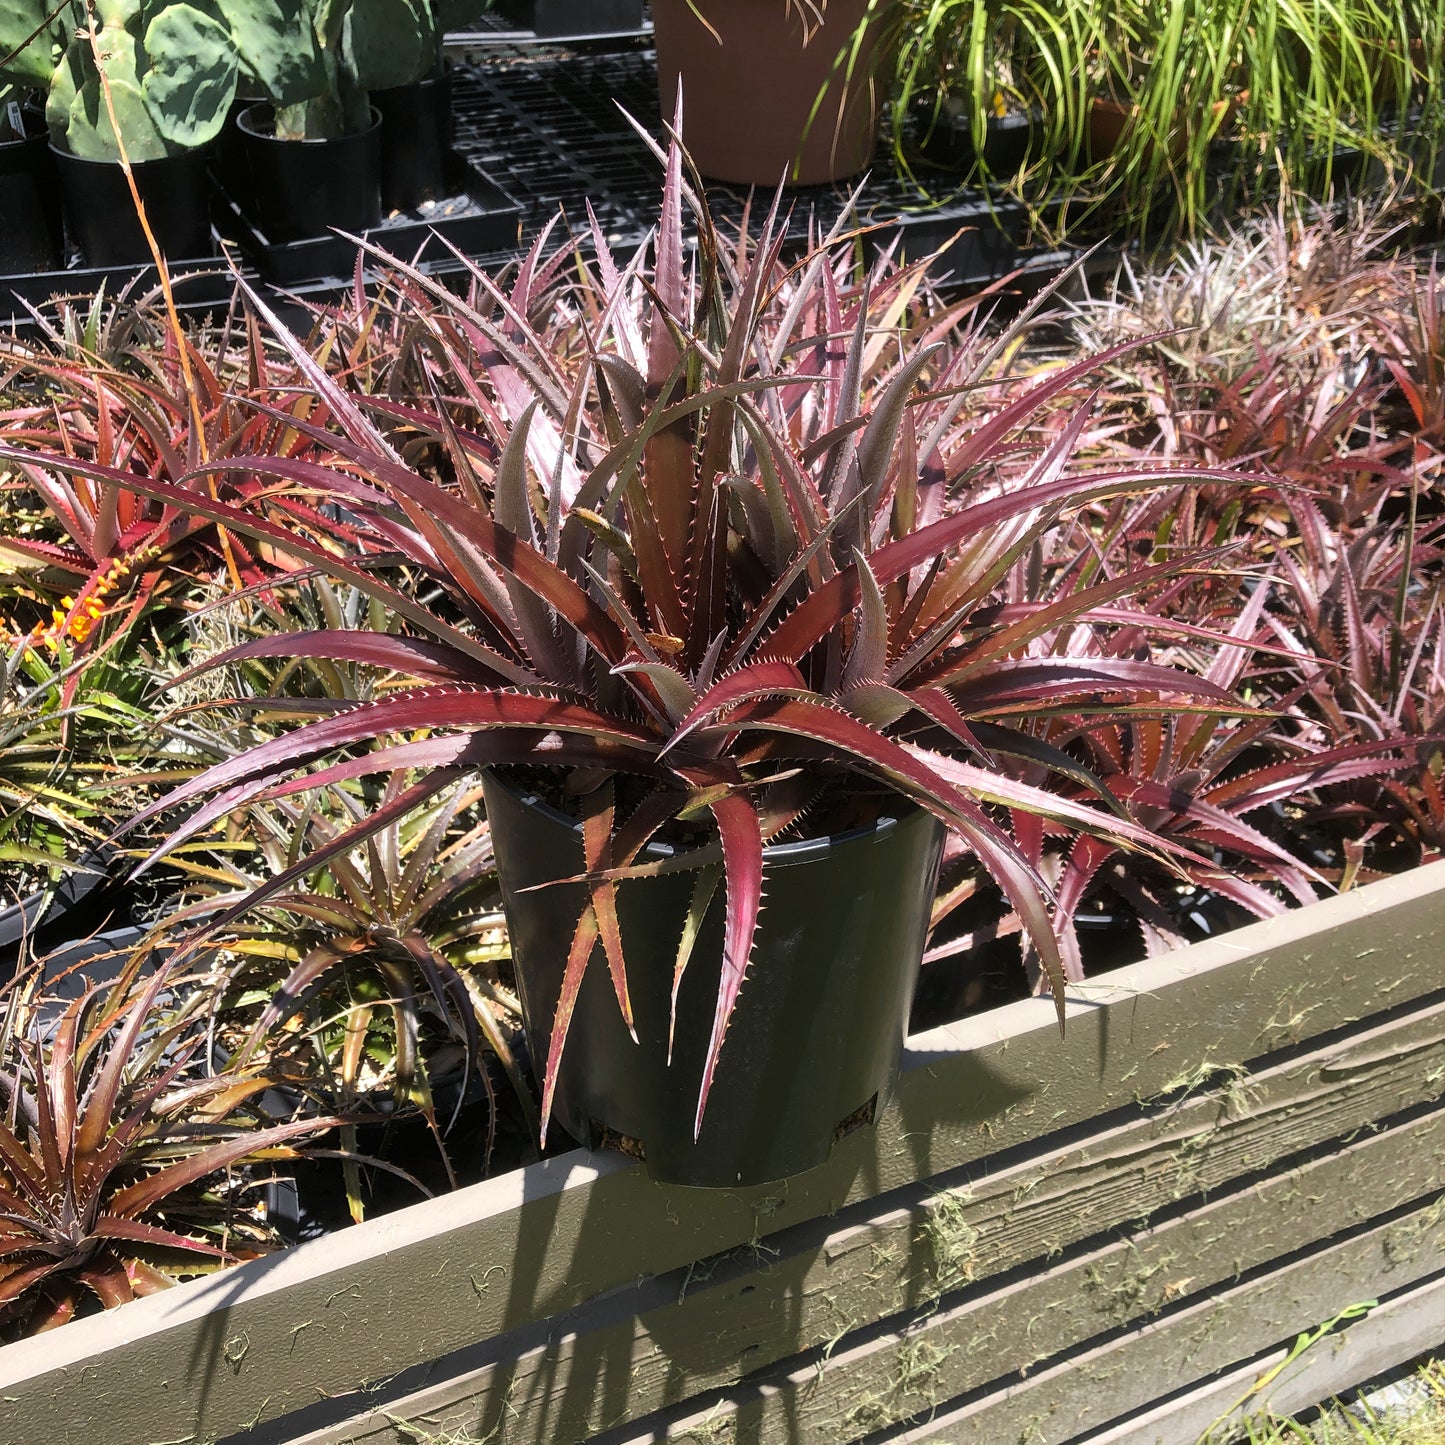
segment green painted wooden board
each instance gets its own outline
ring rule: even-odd
[[[915,1428],[894,1437],[894,1445],[970,1445],[977,1441],[1028,1441],[1043,1445],[1064,1445],[1094,1427],[1150,1405],[1158,1396],[1160,1382],[1194,1380],[1266,1348],[1283,1345],[1335,1316],[1344,1304],[1363,1302],[1437,1278],[1445,1262],[1445,1239],[1439,1204],[1432,1204],[1403,1218],[1322,1248],[1277,1270],[1224,1291],[979,1400],[939,1410]]]
[[[1445,1262],[1445,1110],[1373,1136],[1278,1176],[1220,1195],[1184,1214],[1037,1269],[989,1291],[969,1291],[964,1299],[900,1330],[851,1344],[845,1339],[826,1358],[799,1363],[788,1374],[733,1388],[721,1403],[660,1431],[650,1420],[621,1437],[629,1442],[702,1439],[724,1445],[840,1445],[936,1409],[949,1399],[1012,1376],[1016,1379],[1114,1328],[1140,1323],[1173,1303],[1209,1294],[1245,1274],[1358,1225],[1363,1199],[1377,1215],[1427,1199],[1407,1225],[1381,1235],[1389,1262],[1369,1289],[1372,1294],[1389,1286],[1394,1269],[1419,1262],[1421,1274]],[[1251,1352],[1248,1344],[1236,1353],[1159,1373],[1147,1349],[1128,1359],[1127,1371],[1142,1378],[1143,1401]],[[1060,1440],[1115,1413],[1111,1390],[1099,1393]],[[1222,1337],[1218,1348],[1232,1349],[1233,1314],[1210,1314]],[[517,1440],[509,1423],[503,1438]],[[989,1430],[976,1438],[1002,1439]]]
[[[827,1166],[783,1185],[749,1191],[703,1193],[655,1186],[624,1159],[573,1154],[404,1211],[295,1250],[0,1350],[0,1439],[42,1445],[209,1440],[579,1305],[639,1278],[662,1273],[1129,1105],[1203,1069],[1234,1067],[1439,987],[1438,940],[1445,928],[1445,864],[1437,864],[1118,973],[1073,993],[1068,1040],[1058,1043],[1049,1004],[1031,1001],[913,1039],[896,1101],[877,1126],[846,1138]]]
[[[1127,1421],[1088,1434],[1079,1445],[1198,1445],[1203,1436],[1226,1441],[1247,1422],[1269,1412],[1289,1418],[1388,1372],[1422,1353],[1421,1340],[1428,1340],[1433,1350],[1445,1331],[1445,1273],[1387,1298],[1362,1318],[1343,1322],[1323,1334],[1319,1329],[1331,1321],[1321,1321],[1302,1352],[1293,1345],[1277,1348]]]
[[[1098,1233],[1348,1135],[1445,1092],[1445,1004],[1423,1008],[1211,1091],[1193,1094],[1076,1142],[1044,1150],[941,1194],[921,1187],[906,1205],[860,1220],[850,1215],[776,1235],[767,1249],[741,1249],[637,1289],[569,1320],[569,1335],[394,1399],[358,1420],[305,1437],[309,1445],[402,1440],[396,1417],[482,1436],[499,1428],[508,1441],[573,1442],[837,1339],[863,1322],[884,1320],[941,1293],[1053,1255]],[[1312,1215],[1306,1232],[1357,1223],[1384,1208],[1373,1168],[1352,1166],[1345,1193],[1326,1198],[1322,1175],[1311,1174],[1311,1197],[1324,1206]],[[1444,1117],[1433,1114],[1401,1144],[1403,1172],[1390,1182],[1390,1198],[1412,1198],[1433,1184]],[[1145,1310],[1178,1292],[1178,1279],[1162,1272],[1139,1281],[1135,1306]],[[1258,1247],[1268,1249],[1276,1232],[1266,1217],[1255,1221]],[[1296,1236],[1286,1234],[1275,1250],[1281,1254]]]

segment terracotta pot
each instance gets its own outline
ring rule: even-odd
[[[1138,105],[1128,105],[1107,97],[1097,96],[1091,101],[1088,126],[1089,158],[1096,163],[1109,157],[1125,138],[1139,110]],[[1247,100],[1249,91],[1242,91],[1238,95],[1213,103],[1207,123],[1210,137],[1227,134],[1240,108]],[[1191,133],[1187,119],[1171,125],[1168,136],[1170,161],[1176,165],[1182,163],[1188,155]],[[1153,148],[1152,143],[1142,152],[1146,163],[1152,162]]]
[[[883,91],[873,65],[878,37],[874,27],[849,78],[839,58],[867,13],[870,0],[829,0],[824,23],[807,38],[799,7],[782,0],[694,0],[706,24],[685,0],[656,0],[653,6],[662,114],[672,119],[680,83],[684,101],[684,141],[703,175],[734,183],[774,186],[781,180],[804,185],[840,180],[866,168],[874,155]],[[813,106],[826,85],[826,91],[814,117]]]

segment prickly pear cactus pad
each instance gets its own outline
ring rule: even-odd
[[[435,62],[436,44],[430,9],[425,0],[367,0],[363,3],[353,4],[347,17],[344,45],[349,54],[358,83],[365,90],[384,89],[410,84],[424,77]]]
[[[237,93],[261,93],[279,105],[301,103],[325,89],[327,76],[306,0],[91,0],[68,0],[48,31],[42,28],[52,0],[0,0],[0,54],[7,54],[39,28],[43,32],[0,72],[0,78],[47,91],[47,118],[56,143],[86,159],[118,159],[122,147],[133,162],[154,159],[203,146],[219,136]]]
[[[46,23],[53,6],[45,0],[0,0],[0,63],[0,82],[31,90],[46,91],[55,71],[59,53],[65,42],[65,25],[58,15]]]
[[[144,103],[158,133],[168,144],[185,150],[209,143],[220,131],[236,93],[238,70],[237,55],[229,30],[192,5],[181,3],[164,6],[150,21],[144,32],[144,50],[147,67],[140,87]]]
[[[215,0],[215,10],[223,17],[234,43],[240,69],[239,84],[245,94],[262,94],[278,106],[298,104],[321,93],[327,83],[315,31],[305,0]]]

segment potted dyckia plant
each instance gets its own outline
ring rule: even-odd
[[[785,266],[775,208],[742,258],[723,245],[700,202],[698,266],[685,261],[683,156],[671,151],[655,252],[618,271],[599,235],[596,261],[536,245],[507,294],[477,271],[475,305],[408,271],[435,345],[435,410],[358,402],[256,301],[322,399],[335,428],[293,420],[331,460],[230,457],[198,469],[185,487],[143,479],[135,485],[350,582],[391,609],[395,631],[318,630],[253,640],[216,658],[319,657],[389,669],[407,681],[209,768],[159,806],[201,804],[171,834],[171,847],[200,836],[236,807],[372,774],[420,775],[344,834],[263,885],[249,907],[481,768],[531,1050],[542,1069],[543,1112],[583,1138],[623,1140],[658,1178],[717,1185],[778,1177],[821,1163],[844,1128],[872,1117],[898,1066],[945,827],[964,839],[1016,909],[1056,991],[1063,978],[1046,885],[1009,820],[1039,815],[1147,850],[1154,836],[1119,813],[1018,780],[1019,764],[1079,772],[1064,754],[1040,748],[1018,716],[1105,698],[1234,706],[1210,681],[1136,657],[1029,656],[1109,603],[1200,561],[1197,553],[1077,586],[1046,604],[1002,605],[994,587],[1066,506],[1163,483],[1163,476],[1070,467],[1090,410],[1076,404],[1045,448],[1020,456],[1020,429],[1079,383],[1096,362],[1056,370],[980,416],[969,403],[1003,351],[948,344],[950,316],[902,324],[922,271],[882,262],[859,278],[847,247]],[[225,481],[242,468],[336,498],[370,548],[353,561],[249,510]],[[425,474],[403,463],[387,434],[397,424],[428,442]],[[363,743],[369,750],[306,773],[308,764]],[[395,586],[379,568],[388,554],[403,566]],[[214,501],[193,484],[215,477]]]
[[[0,1340],[36,1333],[265,1252],[276,1240],[255,1213],[256,1188],[280,1161],[298,1158],[297,1147],[340,1121],[324,1117],[258,1129],[254,1101],[270,1084],[264,1073],[248,1068],[207,1069],[206,981],[155,967],[150,949],[141,946],[123,958],[105,960],[114,973],[106,983],[88,984],[72,965],[59,975],[33,970],[0,993],[6,1024],[0,1039],[0,1190],[6,1209],[0,1233]]]

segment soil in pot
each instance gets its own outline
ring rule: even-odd
[[[323,140],[289,140],[276,137],[273,107],[266,104],[249,107],[237,119],[246,166],[246,186],[253,220],[269,241],[285,242],[326,235],[331,229],[357,233],[377,225],[381,218],[381,115],[373,106],[371,126],[364,132]]]
[[[382,207],[385,212],[411,211],[424,202],[446,197],[446,164],[451,138],[450,83],[446,75],[435,75],[410,85],[371,92],[373,106],[380,115],[380,179]]]
[[[869,0],[830,0],[822,25],[806,27],[801,7],[766,0],[657,0],[653,7],[662,115],[672,120],[680,86],[684,97],[684,142],[703,175],[726,182],[774,187],[781,181],[807,185],[841,180],[868,167],[875,150],[883,90],[873,69],[878,35],[871,31],[851,63],[846,53],[869,9]]]
[[[151,263],[152,256],[134,206],[130,186],[118,162],[79,158],[51,143],[50,149],[60,174],[66,226],[89,266],[100,267]],[[132,170],[150,229],[166,259],[177,260],[211,255],[209,156],[204,148],[166,157],[132,163]]]
[[[0,275],[57,269],[63,262],[63,231],[59,180],[51,153],[43,114],[31,108],[17,106],[24,136],[0,142]]]
[[[825,1162],[842,1130],[871,1118],[892,1087],[905,1034],[941,854],[942,828],[928,814],[908,809],[856,832],[768,849],[762,914],[750,966],[722,1049],[699,1138],[694,1142],[694,1119],[721,973],[725,886],[719,881],[678,994],[676,1030],[669,1063],[669,1015],[676,953],[697,874],[690,870],[620,884],[618,906],[638,1043],[628,1035],[599,949],[585,974],[560,1068],[554,1120],[584,1143],[624,1146],[660,1181],[705,1186],[737,1186],[786,1177]],[[532,1057],[545,1060],[562,973],[586,889],[565,882],[584,866],[579,826],[537,798],[489,776],[485,788]]]

